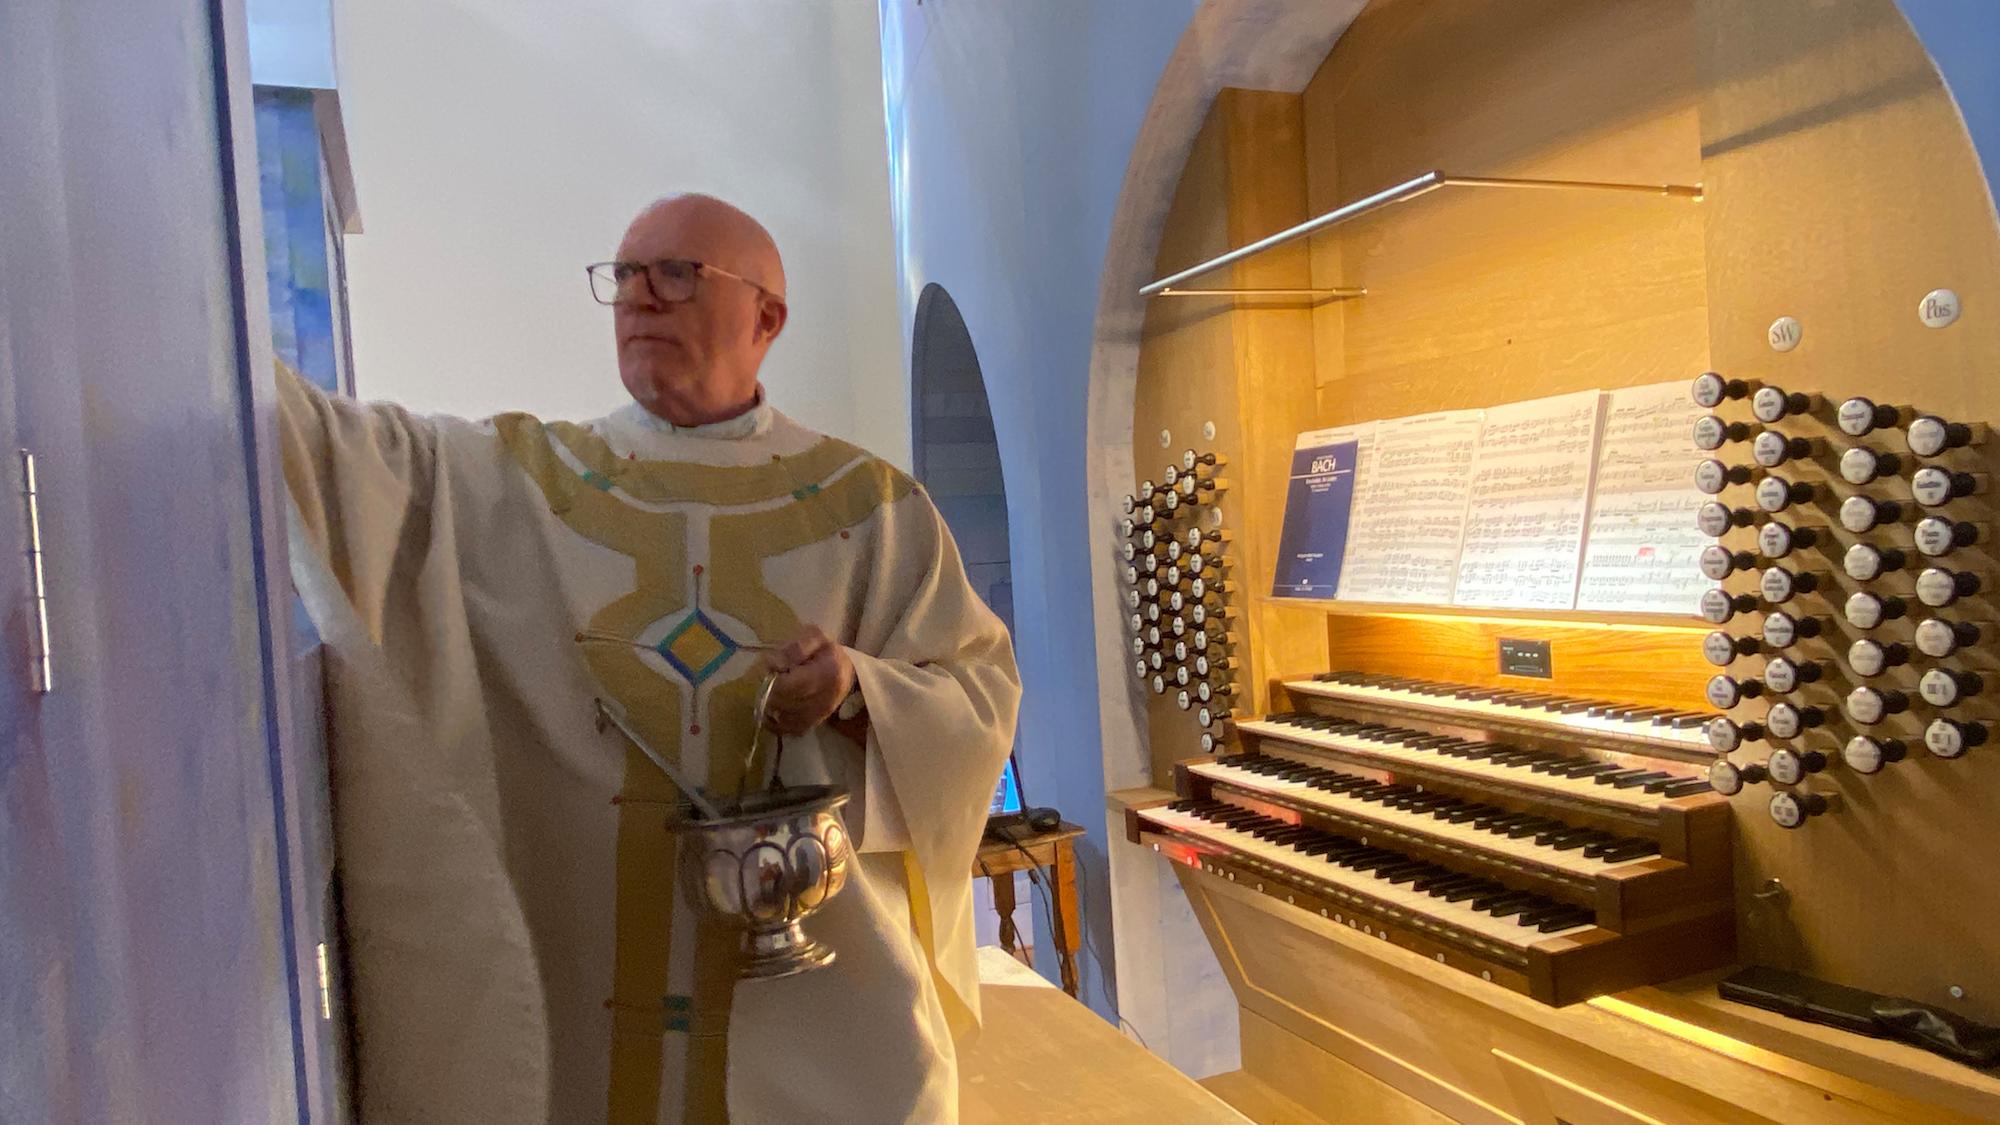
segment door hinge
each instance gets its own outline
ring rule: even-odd
[[[35,456],[25,448],[19,450],[23,480],[22,488],[27,520],[27,554],[31,587],[31,613],[35,648],[31,655],[31,675],[33,692],[44,695],[52,690],[52,648],[39,505],[39,494]]]
[[[321,1020],[330,1021],[332,1017],[332,998],[328,946],[324,941],[316,944],[316,956],[317,978],[320,1003]]]

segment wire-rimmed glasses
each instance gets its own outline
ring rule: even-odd
[[[592,264],[586,267],[594,299],[600,304],[611,305],[634,302],[642,292],[649,291],[653,299],[660,304],[672,304],[692,299],[701,278],[707,275],[719,276],[740,282],[753,288],[763,295],[781,300],[779,296],[760,284],[740,274],[706,263],[689,259],[661,259],[648,262],[610,261]],[[640,290],[642,279],[648,290]]]

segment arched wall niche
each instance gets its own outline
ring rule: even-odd
[[[1260,706],[1268,677],[1327,666],[1327,610],[1268,604],[1277,456],[1299,430],[1354,420],[1686,377],[1708,367],[1842,395],[1887,394],[1966,418],[2000,418],[2000,389],[1975,376],[2000,344],[2000,318],[1967,318],[1947,333],[1923,329],[1914,312],[1924,291],[1949,285],[1972,307],[2000,307],[2000,235],[1974,138],[1922,44],[1893,0],[1676,0],[1601,7],[1530,0],[1482,30],[1478,5],[1402,0],[1340,6],[1246,2],[1205,4],[1167,71],[1130,163],[1103,275],[1091,373],[1093,572],[1107,788],[1158,785],[1164,763],[1194,755],[1193,728],[1153,710],[1131,679],[1117,594],[1117,501],[1165,455],[1150,436],[1214,414],[1236,478],[1250,679]],[[1963,931],[1968,922],[1948,911],[1861,934],[1843,930],[1871,896],[1921,884],[1945,903],[1983,876],[1950,842],[1985,831],[1940,776],[1910,776],[1850,796],[1852,818],[1812,839],[1776,831],[1756,804],[1739,809],[1739,884],[1781,876],[1802,908],[1783,918],[1748,910],[1738,919],[1747,957],[2000,1019],[2000,997],[1954,999],[1953,982],[1993,976],[1996,947],[1984,937],[1941,951],[1925,930]],[[1707,199],[1672,214],[1634,217],[1627,203],[1465,202],[1434,198],[1209,279],[1210,284],[1368,284],[1372,295],[1353,305],[1244,309],[1149,306],[1137,290],[1150,279],[1435,166],[1452,171],[1705,184]],[[1191,947],[1171,876],[1151,858],[1113,854],[1121,1010],[1171,1045],[1219,1027],[1227,1007],[1206,941]],[[1872,890],[1842,876],[1880,863],[1875,837],[1898,811],[1921,807],[1936,821],[1910,859],[1891,859]],[[1923,34],[1994,39],[1965,8],[1909,0]],[[1429,37],[1475,59],[1485,90],[1454,89],[1450,51],[1429,60],[1413,45]],[[1764,328],[1780,314],[1804,320],[1810,343],[1782,357],[1765,347]],[[1949,779],[1969,792],[2000,792],[2000,761],[1977,763]],[[1881,947],[1934,950],[1921,964],[1878,957]],[[1489,128],[1454,130],[1453,110],[1484,119]],[[1180,345],[1164,356],[1143,345],[1176,332]],[[1648,273],[1618,267],[1623,257],[1666,266]],[[1331,44],[1331,55],[1303,56],[1300,42]]]

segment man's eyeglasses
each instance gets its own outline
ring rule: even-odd
[[[713,265],[689,259],[662,259],[650,262],[609,261],[586,266],[594,299],[604,305],[632,303],[648,290],[655,301],[662,304],[672,304],[692,299],[699,281],[705,275],[719,276],[743,283],[774,299],[783,298],[751,279]]]

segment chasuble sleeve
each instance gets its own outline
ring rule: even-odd
[[[294,552],[303,544],[322,562],[372,638],[382,637],[382,617],[408,546],[426,540],[437,459],[438,437],[433,423],[392,404],[366,404],[326,394],[280,362],[278,376],[282,467],[294,510]]]
[[[866,612],[849,651],[870,719],[867,769],[884,768],[906,835],[913,923],[953,1003],[946,1006],[956,1028],[977,1020],[977,978],[971,930],[969,874],[1003,764],[1012,745],[1021,689],[1008,631],[971,587],[952,537],[926,496],[915,491],[892,506]]]

